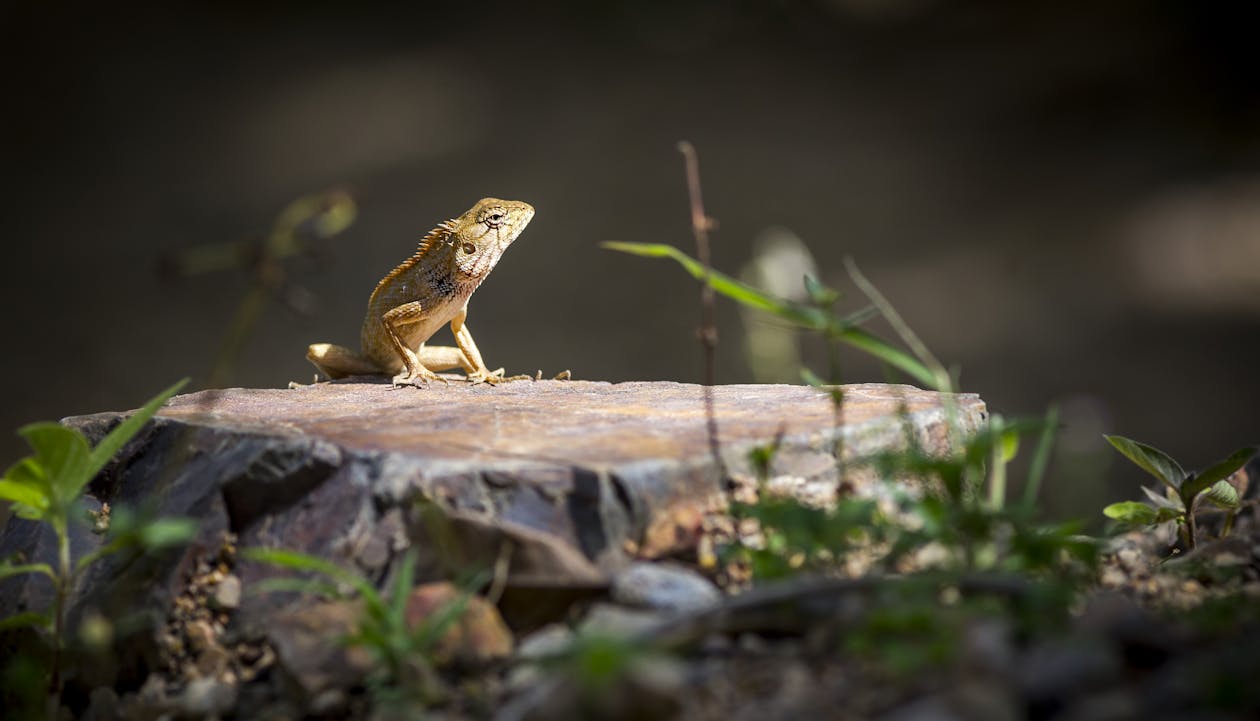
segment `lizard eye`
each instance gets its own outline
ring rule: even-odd
[[[462,249],[464,253],[468,254],[472,254],[475,252],[476,248],[474,244],[470,242],[466,242],[462,244]]]
[[[501,225],[506,218],[506,213],[502,210],[496,208],[488,213],[483,220],[489,227],[497,227]]]

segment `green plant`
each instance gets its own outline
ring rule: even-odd
[[[455,600],[445,605],[414,627],[409,624],[406,611],[410,594],[414,585],[415,549],[408,550],[389,589],[381,592],[366,578],[322,558],[284,549],[250,548],[241,552],[244,558],[302,572],[315,573],[317,578],[270,578],[260,587],[265,591],[294,591],[337,599],[348,596],[338,586],[345,586],[363,602],[362,611],[354,631],[341,639],[344,644],[364,648],[372,656],[374,672],[368,679],[369,689],[378,704],[413,702],[428,705],[439,699],[440,691],[434,673],[433,653],[438,642],[465,613],[472,592],[466,590]]]
[[[907,427],[905,449],[845,463],[837,447],[837,463],[842,476],[846,466],[873,466],[883,479],[916,478],[928,481],[922,496],[900,494],[896,516],[913,521],[908,525],[879,510],[871,500],[840,499],[829,509],[808,507],[790,498],[775,498],[763,492],[757,504],[732,504],[732,516],[756,519],[761,533],[756,546],[739,545],[733,555],[748,564],[754,578],[777,578],[805,570],[822,570],[856,548],[882,549],[878,565],[889,570],[920,548],[931,545],[944,550],[947,564],[958,570],[1007,570],[1044,571],[1091,567],[1095,558],[1094,543],[1078,534],[1076,525],[1037,525],[1035,503],[1058,421],[1053,407],[1041,421],[1008,421],[996,414],[985,427],[968,436],[961,431],[949,394],[954,388],[954,379],[875,286],[847,259],[845,268],[871,305],[844,316],[834,308],[842,294],[810,277],[804,278],[808,303],[778,298],[709,268],[670,245],[612,242],[603,247],[640,256],[670,258],[721,295],[823,336],[828,343],[832,380],[830,386],[807,369],[801,372],[807,383],[830,393],[840,423],[843,395],[838,382],[837,345],[845,344],[873,356],[927,386],[943,392],[950,435],[959,450],[943,455],[930,454],[918,447]],[[1036,435],[1037,443],[1019,503],[1007,505],[1007,469],[1024,435]],[[909,352],[904,351],[858,326],[876,316],[886,319]],[[753,450],[750,459],[763,485],[777,446],[773,444]]]
[[[22,427],[17,431],[31,446],[35,453],[11,465],[0,480],[0,499],[13,503],[13,513],[22,518],[48,524],[57,537],[57,561],[55,566],[45,563],[0,563],[0,579],[16,575],[32,573],[48,576],[54,588],[54,604],[51,614],[28,612],[0,620],[0,629],[30,625],[51,632],[52,657],[49,678],[49,715],[56,713],[61,691],[60,654],[64,644],[66,603],[83,571],[101,557],[127,549],[151,549],[182,542],[191,536],[195,530],[190,521],[179,519],[159,519],[140,522],[124,514],[124,523],[116,523],[107,541],[99,549],[71,562],[69,524],[84,517],[80,499],[88,484],[124,445],[141,430],[163,404],[188,382],[185,378],[155,396],[91,448],[82,433],[53,422],[37,422]]]
[[[847,479],[851,471],[871,470],[887,483],[888,498],[879,501],[842,496],[840,490],[830,503],[812,504],[770,493],[767,484],[779,441],[752,450],[749,457],[761,489],[756,503],[731,502],[731,516],[743,536],[724,549],[725,560],[741,564],[754,581],[773,580],[803,572],[827,574],[861,572],[873,581],[872,588],[887,598],[848,637],[851,650],[872,655],[885,668],[907,672],[951,655],[960,624],[969,616],[994,610],[985,591],[955,606],[941,600],[942,589],[987,586],[963,581],[978,576],[993,579],[992,588],[1020,587],[1008,608],[1027,629],[1067,617],[1067,609],[1094,574],[1098,556],[1096,540],[1080,535],[1078,524],[1047,524],[1039,521],[1036,502],[1059,421],[1054,407],[1039,421],[1009,421],[997,415],[973,433],[960,420],[955,400],[956,374],[939,361],[883,295],[848,258],[845,263],[848,276],[870,304],[846,315],[836,310],[841,293],[806,275],[804,301],[782,299],[724,274],[666,244],[608,242],[605,248],[640,256],[672,259],[708,288],[743,305],[820,336],[827,346],[829,371],[826,382],[807,368],[800,372],[806,383],[828,394],[835,409],[836,439],[834,453],[839,479]],[[868,354],[925,387],[941,392],[949,450],[929,453],[918,444],[908,414],[904,414],[904,448],[864,458],[847,459],[843,442],[844,390],[841,386],[839,352],[842,345]],[[1037,438],[1019,501],[1008,501],[1008,469],[1025,435]],[[902,343],[894,345],[861,326],[882,317]],[[896,483],[907,478],[920,482],[917,489]]]
[[[880,454],[849,464],[873,467],[882,479],[915,478],[923,483],[919,493],[895,490],[893,507],[882,510],[875,500],[840,498],[833,508],[812,508],[793,499],[773,496],[764,491],[756,504],[732,503],[733,517],[756,519],[762,539],[754,548],[740,547],[735,556],[748,563],[754,578],[778,578],[804,570],[822,570],[843,560],[845,554],[860,548],[876,571],[898,572],[922,550],[931,546],[935,565],[953,572],[994,571],[1031,573],[1060,580],[1085,577],[1096,561],[1096,543],[1079,534],[1079,525],[1037,523],[1034,496],[1028,494],[1020,504],[994,503],[1002,495],[983,491],[1005,481],[1005,465],[1014,457],[1021,434],[1038,434],[1040,439],[1025,489],[1038,486],[1050,437],[1045,430],[1046,422],[1012,422],[999,419],[965,439],[960,452],[943,456],[928,453],[912,443],[908,449]],[[773,446],[754,449],[753,467],[767,470],[773,458]]]
[[[277,300],[299,315],[311,315],[314,307],[314,297],[311,292],[295,283],[284,261],[298,255],[315,256],[321,251],[320,243],[339,235],[354,223],[358,211],[354,198],[344,190],[332,190],[296,199],[280,211],[268,233],[236,241],[212,243],[185,249],[164,259],[163,267],[179,278],[228,270],[243,270],[254,280],[243,297],[211,368],[209,386],[224,387],[230,380],[240,356],[269,300]]]
[[[838,315],[829,306],[840,296],[811,278],[806,286],[810,290],[811,304],[800,303],[775,297],[718,271],[706,268],[697,261],[671,245],[627,242],[604,242],[601,247],[639,256],[669,258],[677,262],[694,277],[706,283],[716,292],[751,308],[764,311],[798,327],[820,333],[831,342],[842,343],[872,355],[930,388],[947,391],[952,387],[948,373],[930,358],[923,358],[899,349],[859,326],[879,313],[878,303],[847,315]],[[912,351],[920,350],[912,345]]]
[[[1153,505],[1134,500],[1111,504],[1104,509],[1104,515],[1128,526],[1149,526],[1175,521],[1182,539],[1188,548],[1194,548],[1198,539],[1196,516],[1205,502],[1227,514],[1221,536],[1228,535],[1242,502],[1238,489],[1228,480],[1260,450],[1255,446],[1244,447],[1199,472],[1186,472],[1178,462],[1159,449],[1121,436],[1107,435],[1106,439],[1116,450],[1162,483],[1165,487],[1162,494],[1142,486],[1142,490]]]

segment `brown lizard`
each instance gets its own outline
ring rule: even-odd
[[[483,198],[461,216],[438,224],[421,241],[413,256],[386,275],[371,294],[361,332],[361,354],[337,345],[322,343],[310,345],[306,357],[322,372],[333,379],[350,375],[388,373],[397,385],[413,385],[438,378],[435,371],[463,368],[469,381],[495,383],[505,380],[502,369],[492,372],[486,366],[465,321],[469,299],[506,250],[530,222],[536,210],[525,202]],[[449,321],[457,346],[424,346],[433,334]]]

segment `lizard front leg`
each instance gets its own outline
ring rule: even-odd
[[[467,315],[467,309],[465,305],[450,322],[450,327],[455,338],[456,343],[465,360],[464,366],[469,382],[494,382],[489,379],[496,377],[486,366],[471,334],[470,330],[464,322]]]
[[[468,381],[475,383],[485,382],[492,384],[510,380],[516,380],[518,377],[504,377],[504,371],[500,369],[496,371],[490,371],[485,364],[468,327],[464,322],[467,315],[466,306],[452,319],[450,326],[455,337],[456,342],[465,359],[464,368],[467,374]],[[529,376],[518,376],[523,379]]]
[[[417,355],[402,339],[402,328],[424,321],[426,314],[419,301],[415,301],[398,306],[386,312],[381,319],[385,334],[393,348],[403,362],[404,368],[402,372],[392,378],[395,385],[414,385],[417,380],[430,381],[437,379],[437,375],[423,364]]]

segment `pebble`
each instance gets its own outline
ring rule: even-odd
[[[235,706],[238,693],[237,685],[226,683],[214,678],[202,678],[190,681],[179,700],[179,708],[185,715],[198,718],[223,715]]]
[[[575,636],[574,632],[566,626],[556,623],[544,627],[521,639],[517,647],[514,658],[516,662],[508,674],[506,680],[507,687],[516,692],[523,692],[537,685],[546,675],[545,667],[539,662],[564,652],[572,646]]]
[[[620,636],[633,636],[646,631],[658,625],[664,618],[657,612],[633,609],[604,603],[595,603],[578,627],[578,633]]]
[[[517,660],[536,660],[557,654],[569,648],[573,641],[574,634],[568,627],[558,623],[553,623],[529,634],[521,639],[515,654]]]
[[[1122,548],[1116,554],[1117,561],[1126,569],[1130,571],[1134,571],[1138,570],[1144,565],[1142,562],[1142,555],[1136,548]]]
[[[219,609],[232,610],[240,606],[242,591],[242,583],[237,575],[226,575],[219,582],[216,587],[212,598],[214,606]]]
[[[713,583],[701,575],[687,568],[670,564],[640,562],[633,564],[615,576],[612,583],[611,594],[613,600],[624,605],[676,613],[691,612],[711,607],[720,602],[722,594]]]
[[[1110,588],[1119,588],[1125,586],[1128,581],[1127,575],[1117,567],[1111,566],[1107,566],[1102,571],[1100,577],[1100,583],[1103,587]]]

